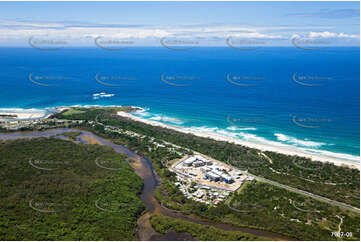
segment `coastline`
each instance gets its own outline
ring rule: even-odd
[[[52,115],[53,114],[58,113],[71,108],[81,107],[85,108],[94,107],[123,107],[120,105],[111,105],[107,106],[97,105],[72,105],[68,106],[60,106],[44,108],[31,108],[27,109],[23,108],[0,108],[0,115],[13,115],[17,117],[7,118],[1,118],[0,116],[0,122],[24,121],[29,120],[36,120],[45,119]]]
[[[47,111],[43,109],[30,109],[12,108],[0,108],[0,115],[14,115],[14,117],[5,120],[8,121],[28,120],[34,119],[38,119],[45,118],[47,113]],[[3,121],[3,118],[0,117],[0,121]]]
[[[179,132],[192,134],[200,137],[213,139],[219,141],[224,141],[248,147],[257,149],[261,151],[270,151],[287,155],[295,155],[308,158],[315,161],[325,162],[329,162],[339,166],[346,166],[360,170],[360,164],[356,161],[334,157],[332,156],[333,152],[325,152],[331,155],[317,154],[291,145],[279,143],[278,145],[260,143],[243,140],[239,138],[232,137],[222,134],[209,131],[199,130],[195,130],[189,127],[184,127],[176,125],[163,123],[156,119],[147,119],[136,116],[130,113],[121,111],[117,113],[120,116],[151,125],[174,130]],[[45,119],[52,115],[52,114],[76,107],[82,107],[86,108],[93,107],[125,107],[121,105],[71,105],[69,106],[60,106],[41,109],[4,108],[0,108],[0,114],[8,114],[17,115],[17,118],[4,120],[0,118],[0,121],[15,121],[36,120]],[[129,106],[143,111],[143,108],[134,106]]]
[[[224,141],[248,147],[257,149],[263,151],[270,151],[287,155],[296,155],[301,157],[305,157],[315,161],[325,162],[329,162],[335,165],[340,166],[345,166],[356,169],[360,170],[360,165],[355,162],[350,161],[345,159],[341,159],[320,154],[316,154],[305,151],[299,148],[284,144],[277,146],[246,141],[239,139],[219,134],[207,132],[198,131],[187,128],[169,124],[159,122],[138,117],[130,113],[125,112],[117,112],[118,115],[122,117],[131,119],[132,120],[142,122],[146,124],[174,130],[179,132],[192,134],[200,137],[213,139],[219,141]]]

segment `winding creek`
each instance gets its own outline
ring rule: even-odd
[[[274,233],[261,230],[238,227],[223,223],[209,221],[193,216],[184,214],[178,211],[174,211],[166,208],[161,205],[154,196],[154,192],[159,183],[159,179],[155,173],[151,162],[147,159],[142,157],[123,146],[115,144],[90,132],[77,129],[60,128],[56,129],[41,131],[21,132],[7,133],[0,133],[0,140],[11,140],[27,138],[54,137],[53,136],[64,139],[66,137],[61,136],[62,133],[69,132],[81,132],[81,136],[78,136],[77,141],[86,144],[97,144],[111,147],[118,153],[127,155],[129,159],[134,160],[129,163],[138,175],[143,179],[144,187],[141,195],[141,199],[148,210],[137,220],[137,240],[196,240],[186,233],[167,232],[169,233],[162,235],[156,232],[152,227],[149,220],[150,214],[157,213],[174,218],[185,220],[204,225],[209,225],[226,230],[238,231],[255,235],[267,237],[271,240],[294,240]]]

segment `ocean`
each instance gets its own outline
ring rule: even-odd
[[[145,111],[134,113],[139,117],[196,130],[216,133],[257,143],[277,145],[290,145],[306,151],[359,162],[360,148],[360,47],[341,47],[307,50],[294,47],[267,47],[251,50],[241,50],[225,47],[201,47],[185,50],[173,50],[161,47],[136,47],[119,50],[107,50],[99,48],[78,48],[53,50],[41,50],[33,48],[0,48],[0,108],[44,109],[57,106],[80,105],[129,105],[142,107]]]

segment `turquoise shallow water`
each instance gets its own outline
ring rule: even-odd
[[[230,48],[196,48],[185,51],[174,51],[164,48],[151,47],[147,48],[133,48],[120,51],[110,51],[94,48],[64,49],[52,52],[28,48],[0,48],[0,108],[43,108],[67,105],[130,105],[144,107],[145,111],[134,114],[144,118],[201,131],[220,134],[258,143],[287,144],[314,152],[332,155],[339,158],[358,159],[360,152],[360,112],[360,63],[359,48],[330,48],[317,51],[307,51],[290,47],[266,48],[250,51],[241,51]]]

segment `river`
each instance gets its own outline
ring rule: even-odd
[[[159,183],[159,179],[155,173],[151,162],[147,159],[139,155],[125,147],[114,143],[106,139],[100,137],[88,131],[76,129],[62,128],[42,131],[19,132],[7,133],[0,133],[0,140],[13,140],[23,138],[30,138],[51,137],[56,136],[57,138],[66,139],[66,138],[60,134],[67,132],[82,132],[77,138],[78,142],[86,144],[96,144],[108,146],[113,148],[115,152],[122,154],[126,154],[131,161],[129,163],[136,173],[138,175],[143,179],[144,187],[141,195],[141,199],[148,210],[137,220],[137,231],[136,235],[138,240],[197,240],[186,233],[179,233],[171,231],[164,235],[156,232],[152,227],[149,220],[151,214],[157,213],[174,218],[181,219],[204,225],[209,225],[226,230],[238,231],[255,235],[266,237],[270,240],[293,240],[275,233],[254,229],[233,226],[229,224],[210,221],[169,209],[162,206],[154,196],[154,192]]]

